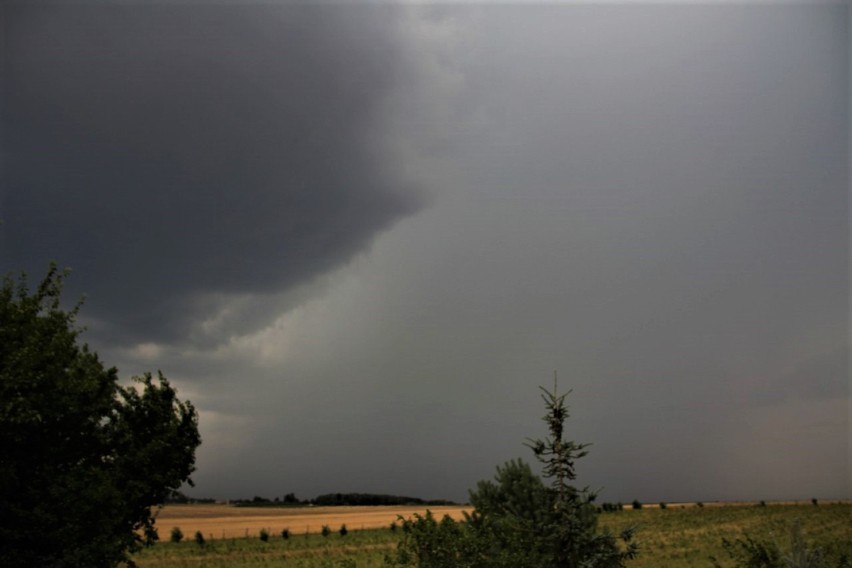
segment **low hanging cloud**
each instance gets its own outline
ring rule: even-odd
[[[226,316],[226,302],[295,290],[362,251],[376,234],[421,206],[417,192],[389,170],[380,142],[381,112],[403,68],[392,29],[395,10],[308,6],[161,5],[15,6],[7,7],[5,89],[6,183],[0,199],[2,271],[28,269],[36,280],[51,259],[74,269],[69,294],[88,294],[86,315],[107,324],[112,341],[171,340],[206,318]]]

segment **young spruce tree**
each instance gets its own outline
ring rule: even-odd
[[[576,478],[574,462],[588,453],[586,449],[590,444],[580,444],[564,439],[564,422],[569,416],[565,398],[571,391],[558,395],[555,376],[553,393],[540,386],[547,413],[543,418],[548,427],[549,436],[544,439],[528,440],[527,444],[541,463],[543,476],[551,481],[549,514],[543,524],[545,535],[543,544],[545,549],[549,549],[551,566],[563,568],[612,568],[624,566],[624,562],[637,554],[637,547],[632,541],[634,528],[623,531],[618,539],[608,532],[599,532],[597,528],[597,510],[593,503],[597,494],[588,488],[577,489],[572,483]],[[619,539],[624,543],[623,549],[618,543]]]

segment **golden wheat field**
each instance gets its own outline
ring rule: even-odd
[[[231,538],[257,535],[264,528],[274,535],[287,527],[293,534],[319,533],[325,524],[335,531],[345,524],[349,530],[371,529],[387,527],[401,516],[407,519],[416,513],[424,514],[429,508],[439,519],[446,514],[457,520],[463,519],[463,512],[469,508],[457,506],[378,506],[362,507],[352,506],[279,508],[275,507],[238,507],[222,504],[194,505],[168,505],[161,510],[157,518],[157,527],[162,538],[168,538],[168,531],[177,526],[186,534],[190,535],[199,530],[206,538]]]

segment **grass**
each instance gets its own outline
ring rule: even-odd
[[[784,549],[788,549],[790,529],[796,520],[800,520],[806,542],[830,551],[845,552],[852,559],[852,503],[834,504],[822,503],[818,505],[754,505],[687,507],[671,504],[665,509],[655,507],[600,514],[599,527],[617,532],[630,525],[638,525],[637,541],[640,545],[640,556],[627,565],[633,568],[712,568],[710,557],[715,555],[726,567],[722,539],[734,540],[748,533],[752,538],[776,541]],[[179,543],[161,542],[135,556],[139,567],[233,567],[377,568],[383,565],[383,557],[395,548],[399,534],[385,529],[353,530],[343,537],[336,530],[326,537],[316,534],[292,534],[288,540],[271,530],[269,542],[262,542],[256,535],[250,538],[231,538],[210,540],[202,547],[191,540]]]
[[[800,520],[807,543],[829,550],[844,551],[852,559],[852,503],[839,504],[807,505],[772,505],[766,506],[748,505],[681,508],[673,506],[663,509],[628,510],[600,515],[600,526],[617,532],[633,524],[638,525],[637,540],[640,546],[640,556],[629,564],[632,568],[712,568],[710,557],[715,556],[725,566],[728,558],[722,546],[722,539],[734,540],[747,534],[755,539],[777,542],[783,550],[789,550],[791,529],[796,519]]]
[[[398,537],[388,529],[370,529],[349,532],[345,537],[335,531],[325,538],[320,534],[296,534],[285,540],[278,534],[270,533],[269,542],[262,542],[259,537],[213,539],[200,546],[194,542],[159,543],[143,551],[134,558],[139,567],[200,567],[219,568],[232,567],[247,568],[280,566],[285,567],[326,568],[377,568],[383,565],[384,556],[395,548]]]

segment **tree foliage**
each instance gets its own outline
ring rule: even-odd
[[[558,395],[555,386],[553,393],[542,388],[547,414],[543,417],[550,435],[544,439],[528,440],[528,445],[542,464],[543,476],[551,482],[548,486],[523,460],[512,460],[498,468],[494,481],[481,481],[469,495],[474,511],[460,524],[447,517],[438,522],[430,513],[403,521],[404,537],[395,556],[387,559],[389,564],[400,566],[417,566],[425,568],[461,567],[478,568],[619,568],[636,555],[637,549],[632,541],[633,529],[628,529],[618,536],[597,530],[597,509],[593,504],[596,494],[587,488],[577,489],[571,482],[577,479],[573,463],[586,454],[586,445],[564,439],[564,422],[569,417],[564,395]]]
[[[81,330],[74,324],[80,305],[67,312],[60,307],[62,281],[67,274],[53,266],[33,294],[29,291],[25,277],[5,276],[0,294],[0,511],[0,566],[102,567],[128,561],[128,553],[155,539],[153,506],[161,504],[188,479],[194,468],[194,451],[200,443],[196,411],[189,402],[181,402],[165,376],[146,374],[127,387],[119,384],[116,368],[106,368],[96,354],[78,340]]]

